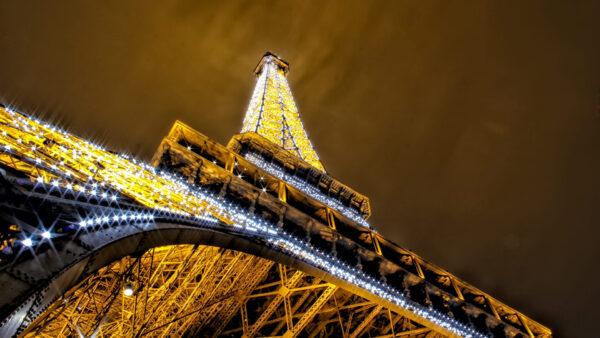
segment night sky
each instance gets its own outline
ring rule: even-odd
[[[71,132],[148,160],[176,118],[223,144],[239,130],[255,82],[252,70],[266,50],[273,51],[291,64],[289,80],[305,126],[323,163],[331,175],[370,197],[374,212],[371,223],[386,236],[553,329],[557,336],[589,336],[597,326],[600,271],[597,267],[600,213],[600,2],[526,1],[478,1],[302,2],[148,1],[0,1],[0,102],[67,127]]]

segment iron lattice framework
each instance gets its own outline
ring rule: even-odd
[[[154,156],[151,166],[124,155],[116,154],[49,125],[6,108],[0,109],[0,212],[2,243],[0,267],[0,311],[2,336],[245,336],[435,337],[448,336],[548,337],[550,330],[472,286],[380,236],[367,222],[371,210],[368,198],[329,176],[323,169],[303,129],[285,79],[288,64],[268,53],[257,68],[257,86],[246,117],[242,135],[235,135],[226,147],[219,144],[180,122],[176,122]]]
[[[297,107],[292,96],[291,90],[286,78],[289,68],[287,63],[274,55],[267,53],[261,60],[255,70],[257,77],[257,82],[243,123],[242,132],[253,132],[259,134],[304,160],[316,168],[324,170],[300,120]]]

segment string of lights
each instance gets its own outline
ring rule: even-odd
[[[345,216],[357,223],[367,228],[371,228],[368,222],[355,210],[344,205],[337,199],[327,196],[319,191],[317,188],[293,176],[286,173],[279,167],[271,163],[265,161],[255,154],[247,153],[244,157],[253,164],[269,173],[270,174],[286,182],[313,198],[327,205],[331,208],[341,213]]]

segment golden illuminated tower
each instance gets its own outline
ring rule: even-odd
[[[478,289],[385,238],[369,225],[370,199],[330,176],[323,168],[302,125],[286,79],[289,64],[267,52],[256,69],[257,83],[241,131],[225,147],[178,121],[161,143],[150,165],[103,148],[36,119],[4,107],[0,108],[0,286],[0,335],[38,337],[111,336],[140,337],[217,336],[238,337],[431,337],[454,336],[477,337],[550,337],[552,331]]]
[[[261,135],[319,169],[324,170],[301,122],[296,105],[292,96],[290,88],[286,78],[289,68],[287,63],[271,53],[267,53],[261,60],[255,70],[257,81],[243,124],[242,133],[253,132]]]

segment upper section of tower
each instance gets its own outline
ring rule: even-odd
[[[242,133],[249,132],[254,132],[261,135],[320,170],[325,171],[312,145],[302,124],[286,77],[289,70],[289,64],[271,53],[267,52],[262,58],[255,69],[257,81],[250,103],[243,122]]]

